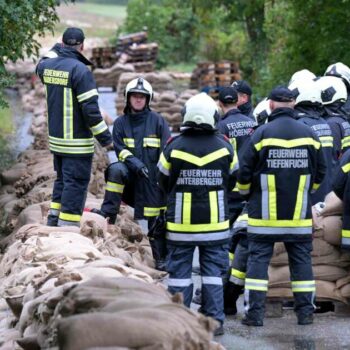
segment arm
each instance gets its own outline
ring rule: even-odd
[[[157,166],[159,170],[158,175],[158,179],[159,187],[167,194],[170,190],[170,186],[169,182],[171,169],[171,164],[169,160],[170,156],[170,152],[169,147],[166,147],[162,153],[161,153],[159,161],[157,165]]]
[[[313,185],[312,188],[312,193],[316,191],[320,186],[326,174],[327,168],[326,161],[325,161],[323,153],[321,147],[317,150],[317,161],[316,172]]]

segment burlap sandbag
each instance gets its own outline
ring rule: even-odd
[[[319,215],[318,215],[316,210],[314,206],[312,208],[312,215],[313,231],[313,235],[315,238],[319,238],[323,237],[323,232],[322,217]]]
[[[350,298],[350,283],[349,283],[345,285],[340,288],[340,292],[342,296],[346,298]]]
[[[349,283],[350,283],[350,275],[348,275],[344,277],[337,280],[336,283],[336,288],[340,289],[340,288]]]
[[[336,250],[336,248],[331,245],[324,240],[323,239],[315,238],[313,241],[313,249],[311,253],[312,256],[315,257],[325,256],[332,255]]]
[[[342,215],[343,211],[343,203],[341,199],[333,192],[330,192],[325,198],[325,207],[322,211],[321,214],[323,216]]]
[[[324,234],[323,235],[324,240],[329,243],[336,246],[340,246],[341,244],[341,235],[342,225],[343,221],[341,216],[325,216],[327,217],[322,217],[322,221],[321,219]]]

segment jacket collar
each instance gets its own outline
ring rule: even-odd
[[[64,57],[77,59],[78,60],[86,65],[92,66],[93,65],[91,61],[87,59],[87,58],[78,51],[75,49],[70,47],[66,47],[62,46],[63,45],[58,43],[54,45],[54,46],[51,50],[56,52],[57,53],[59,57]]]
[[[314,119],[318,119],[321,117],[319,108],[315,106],[296,106],[295,109],[295,118],[298,119],[305,117],[306,117]]]
[[[243,114],[247,116],[250,116],[252,113],[253,107],[251,102],[249,99],[249,101],[239,106],[238,107],[239,111]]]
[[[294,118],[295,113],[294,109],[290,108],[282,107],[284,108],[278,108],[273,111],[269,116],[268,118],[268,122],[270,122],[280,117],[289,117]]]
[[[232,109],[231,109],[224,114],[221,118],[221,120],[223,120],[232,115],[238,114],[242,114],[242,113],[238,108],[234,108]]]

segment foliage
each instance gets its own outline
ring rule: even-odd
[[[58,20],[55,8],[61,3],[57,0],[0,0],[0,91],[9,83],[10,78],[6,71],[4,64],[8,61],[14,62],[27,56],[37,55],[40,46],[37,40],[33,39],[35,35],[44,36],[45,30],[53,31],[54,25]],[[2,95],[0,95],[0,106],[4,106],[5,102]]]

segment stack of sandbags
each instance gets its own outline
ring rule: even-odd
[[[134,66],[131,64],[116,63],[109,68],[102,69],[104,68],[98,68],[93,71],[93,74],[96,81],[97,86],[101,87],[112,87],[116,88],[121,74],[128,72],[134,72],[135,70]]]
[[[314,233],[312,257],[313,271],[316,282],[316,294],[317,300],[333,300],[348,303],[347,298],[350,298],[350,253],[345,252],[340,249],[342,220],[341,216],[342,212],[342,201],[332,192],[326,196],[324,203],[319,203],[313,207],[313,229]],[[290,276],[288,260],[288,256],[283,243],[276,243],[269,270],[269,289],[268,296],[276,298],[288,298],[293,296],[290,287]]]
[[[116,102],[117,114],[119,115],[123,114],[123,110],[125,105],[124,93],[126,85],[132,80],[136,78],[142,77],[148,81],[152,86],[154,92],[159,93],[164,91],[173,90],[173,84],[171,76],[167,73],[163,72],[157,72],[159,73],[153,72],[155,73],[146,73],[142,74],[134,73],[124,73],[120,76],[119,81],[117,88],[117,97]]]

